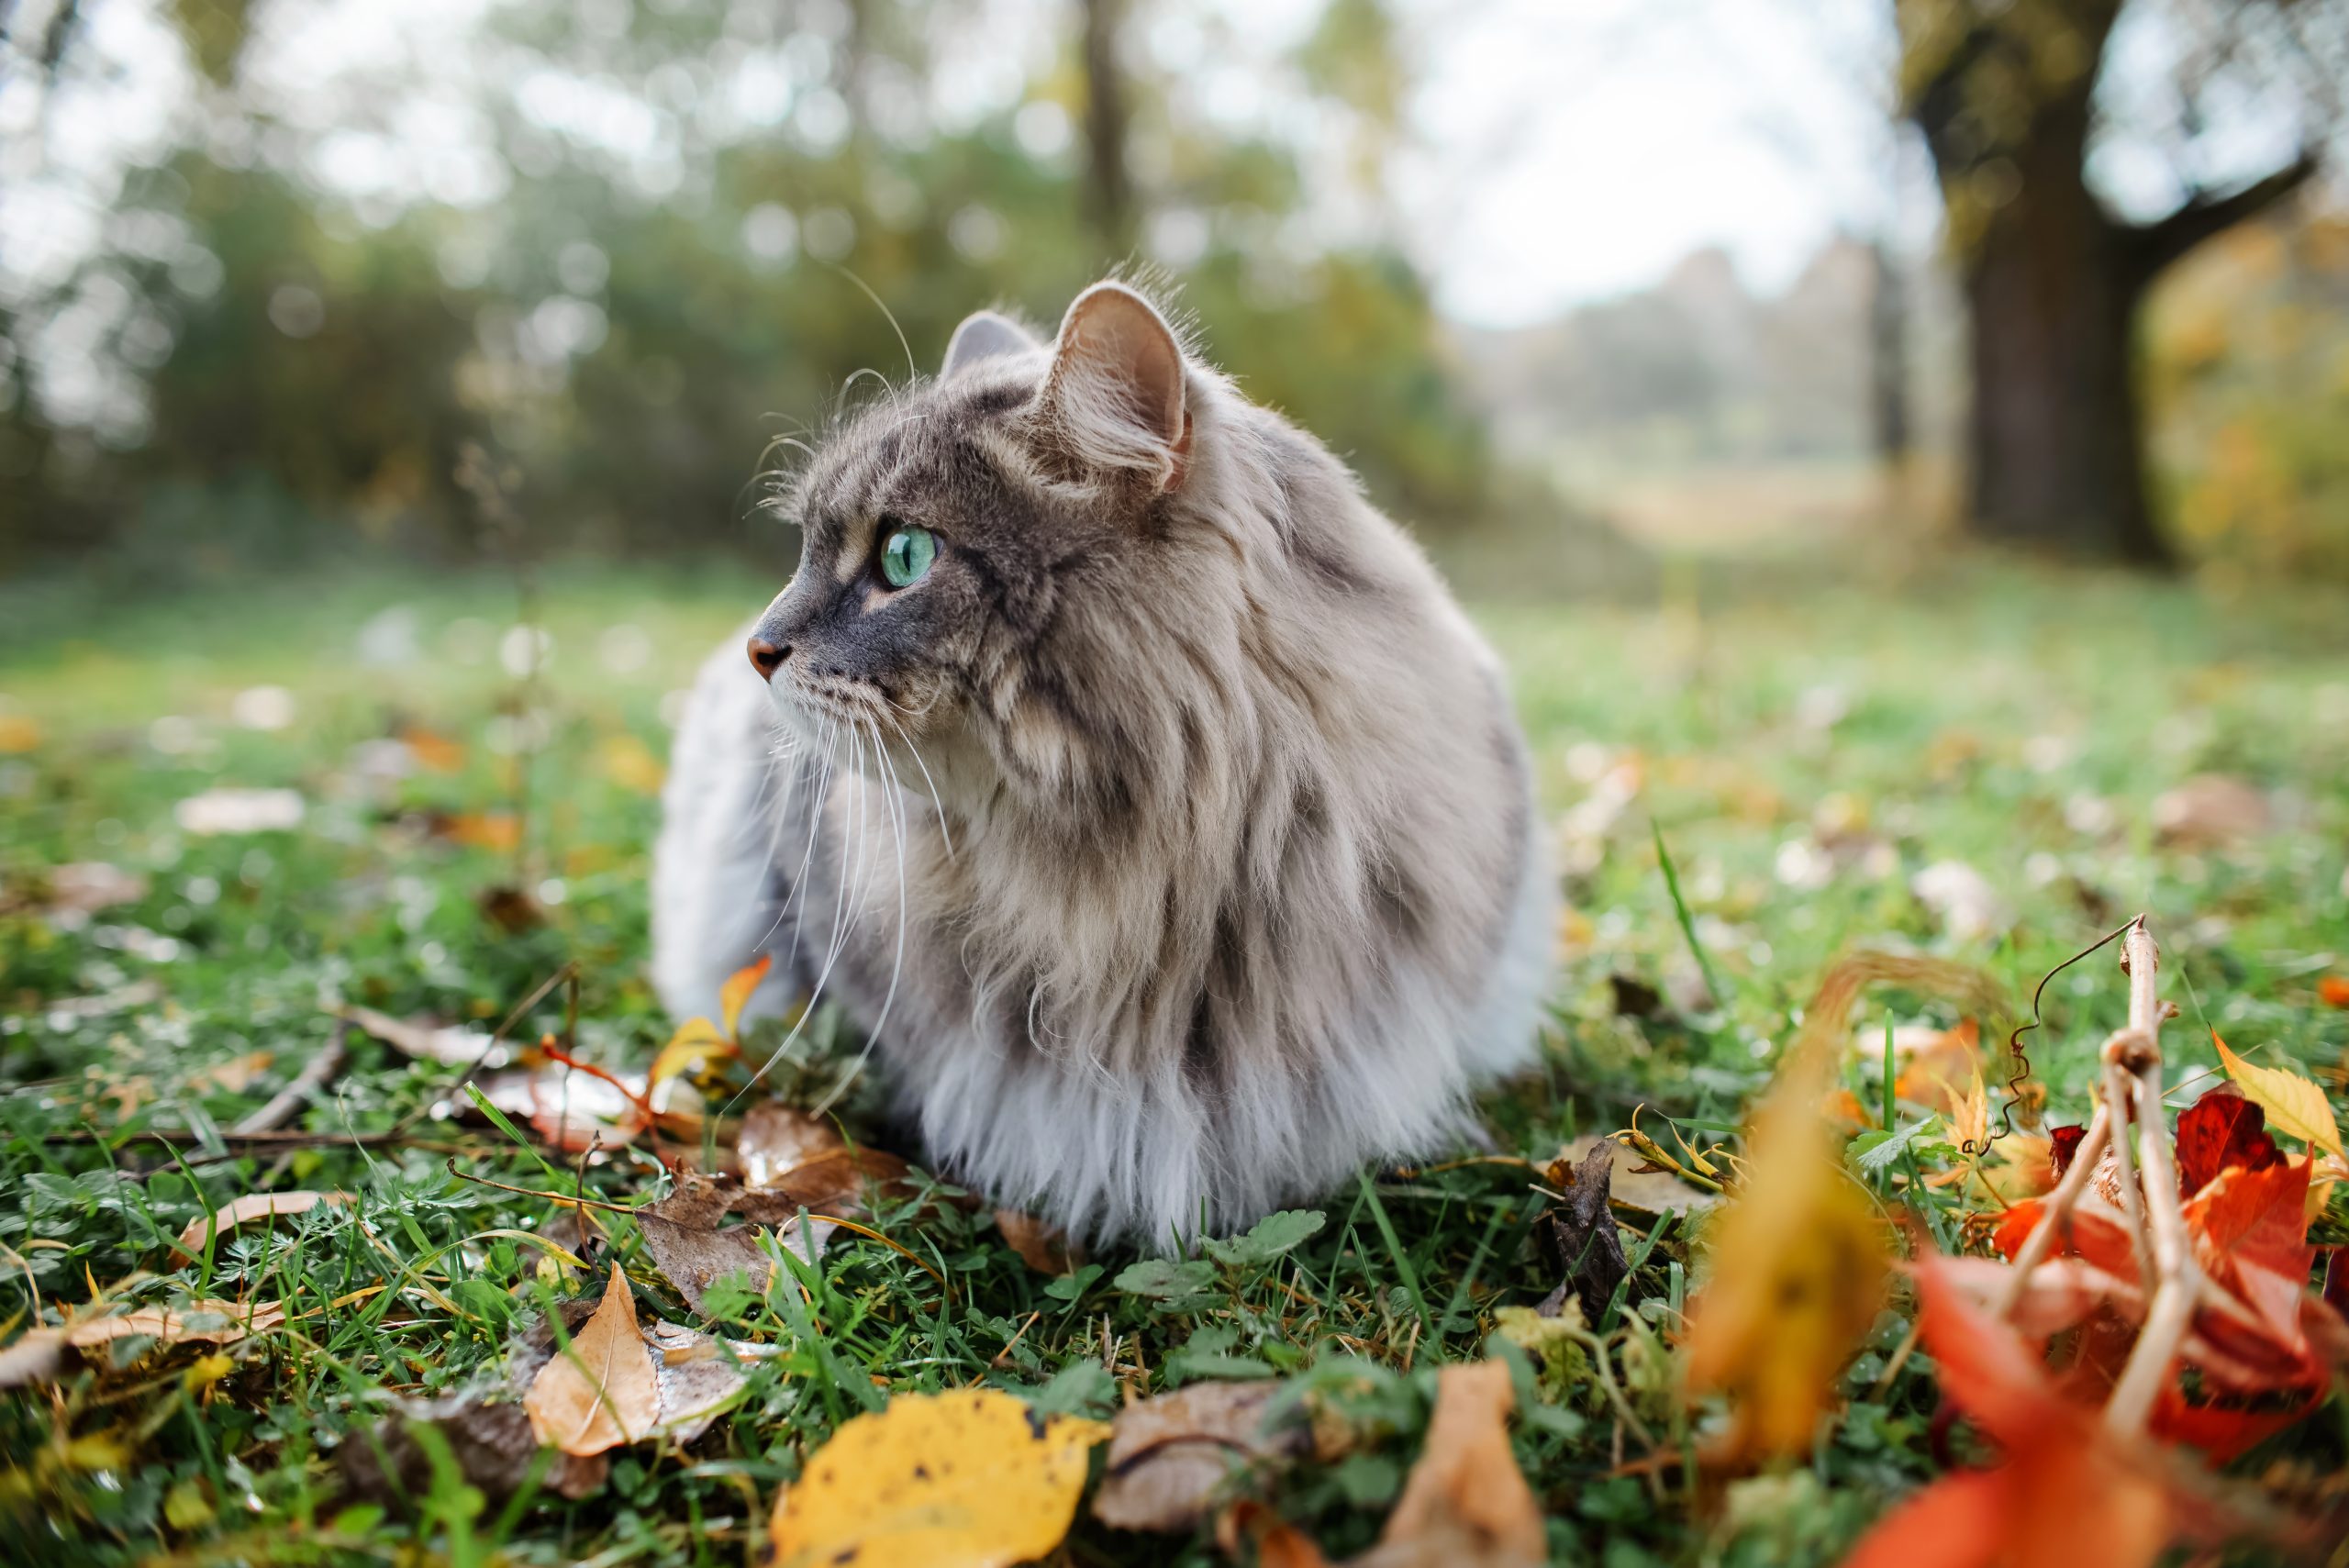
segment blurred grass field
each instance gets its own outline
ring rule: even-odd
[[[116,1288],[325,1303],[386,1277],[344,1213],[226,1240],[209,1262],[181,1267],[156,1244],[212,1204],[269,1184],[359,1191],[365,1220],[430,1266],[460,1311],[328,1312],[238,1362],[235,1399],[212,1400],[176,1373],[188,1356],[98,1368],[62,1395],[0,1394],[0,1499],[38,1561],[149,1562],[158,1530],[192,1561],[373,1560],[417,1535],[395,1510],[338,1511],[331,1451],[394,1391],[424,1394],[490,1376],[506,1337],[562,1278],[496,1230],[545,1227],[551,1206],[455,1180],[438,1151],[321,1148],[233,1155],[210,1135],[270,1095],[328,1040],[335,1000],[447,1019],[498,1018],[566,961],[578,964],[581,1053],[640,1070],[670,1032],[645,984],[645,880],[669,717],[692,668],[780,584],[735,568],[663,573],[604,568],[546,573],[530,621],[510,579],[385,577],[124,607],[36,606],[0,642],[0,1168],[20,1203],[0,1216],[0,1325]],[[2349,968],[2349,595],[2311,590],[2230,604],[2180,586],[1955,562],[1904,582],[1822,581],[1816,568],[1679,573],[1653,607],[1497,606],[1479,615],[1512,668],[1571,899],[1546,1067],[1491,1100],[1500,1149],[1537,1159],[1652,1106],[1698,1130],[1735,1125],[1822,969],[1852,945],[1903,944],[1985,964],[2020,1001],[2041,975],[2133,911],[2151,914],[2186,1020],[2167,1040],[2182,1096],[2212,1064],[2205,1021],[2254,1060],[2294,1062],[2342,1094],[2349,1014],[2322,1005],[2318,982]],[[499,1514],[436,1486],[428,1531],[462,1515],[470,1561],[740,1562],[761,1499],[864,1396],[840,1371],[899,1390],[993,1381],[1069,1408],[1108,1408],[1118,1382],[1147,1393],[1209,1367],[1303,1373],[1377,1410],[1392,1444],[1285,1482],[1283,1506],[1335,1551],[1368,1541],[1406,1462],[1433,1359],[1476,1354],[1499,1307],[1532,1303],[1554,1284],[1524,1240],[1539,1202],[1508,1169],[1468,1165],[1331,1194],[1325,1233],[1279,1269],[1174,1300],[1118,1291],[1119,1256],[1049,1295],[984,1218],[932,1210],[916,1243],[956,1284],[951,1300],[895,1253],[842,1238],[816,1299],[829,1347],[759,1363],[748,1400],[689,1454],[636,1454],[599,1498]],[[1591,1407],[1543,1407],[1516,1438],[1563,1562],[1827,1562],[1932,1462],[1928,1370],[1916,1362],[1870,1394],[1905,1323],[1892,1313],[1848,1380],[1858,1400],[1817,1463],[1723,1513],[1681,1494],[1656,1508]],[[2121,977],[2099,958],[2052,986],[2035,1064],[2057,1120],[2083,1118],[2094,1043],[2122,1014]],[[447,1075],[363,1040],[308,1127],[378,1130],[445,1094]],[[211,833],[194,801],[224,789],[295,791],[297,828]],[[1678,1228],[1645,1253],[1645,1321],[1668,1334],[1701,1257]],[[2349,1435],[2335,1408],[2242,1462],[2339,1471]],[[1218,1561],[1206,1540],[1149,1546],[1087,1524],[1067,1548],[1074,1562]],[[539,1187],[547,1171],[495,1134],[428,1123],[482,1174]],[[140,879],[135,896],[83,910],[61,867],[99,862]],[[644,1163],[616,1160],[586,1179],[618,1202],[651,1190]],[[1661,876],[1653,832],[1670,848],[1714,997]],[[664,1287],[623,1224],[616,1254],[656,1300]],[[1665,1429],[1694,1441],[1705,1424],[1649,1388]],[[735,1332],[789,1338],[769,1307],[751,1301]],[[523,1039],[566,1027],[559,995],[516,1029]],[[196,1130],[178,1152],[136,1136],[148,1126]],[[1874,1062],[1855,1055],[1852,1083],[1872,1105]],[[1889,998],[1897,1021],[1950,1017]]]

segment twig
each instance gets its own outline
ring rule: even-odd
[[[313,1095],[333,1078],[349,1058],[346,1043],[349,1023],[338,1018],[329,1044],[311,1059],[300,1073],[262,1106],[236,1122],[230,1131],[239,1137],[277,1129],[306,1107]]]

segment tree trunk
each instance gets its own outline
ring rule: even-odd
[[[1878,463],[1891,474],[1902,472],[1912,451],[1914,435],[1909,387],[1909,304],[1906,281],[1900,271],[1900,261],[1890,243],[1881,236],[1871,241],[1871,295],[1869,305],[1870,423],[1872,441]]]
[[[1121,259],[1134,243],[1131,185],[1126,164],[1127,108],[1118,50],[1124,0],[1082,0],[1082,59],[1086,89],[1085,122],[1088,150],[1088,201],[1096,228],[1110,261]]]
[[[2072,149],[2043,149],[2021,194],[1988,221],[1965,268],[1972,386],[1968,437],[1968,518],[1983,537],[2067,553],[2157,566],[2172,559],[2150,517],[2143,475],[2143,442],[2135,374],[2136,324],[2144,283],[2123,230],[2110,222],[2086,186]]]

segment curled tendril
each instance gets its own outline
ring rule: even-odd
[[[1987,1154],[1993,1144],[2012,1133],[2013,1108],[2021,1097],[2021,1088],[2032,1077],[2032,1064],[2022,1044],[2022,1035],[2041,1027],[2041,1000],[2047,986],[2061,973],[2115,941],[2144,917],[2137,915],[2053,968],[2041,978],[2032,994],[2031,1020],[2019,1026],[2010,1035],[2006,1048],[2013,1070],[2006,1084],[2009,1098],[2000,1110],[1998,1130],[1989,1134],[1977,1145],[1971,1138],[1960,1144],[1961,1152],[1972,1158]]]

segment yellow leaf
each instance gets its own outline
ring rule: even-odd
[[[18,714],[0,713],[0,754],[29,752],[39,746],[41,740],[41,729],[39,724],[29,717]]]
[[[740,1017],[751,996],[766,975],[772,964],[772,954],[763,954],[754,962],[735,973],[722,986],[720,994],[723,1034],[729,1040],[739,1040]]]
[[[523,1403],[538,1440],[576,1457],[587,1457],[651,1433],[658,1424],[661,1397],[656,1370],[642,1338],[628,1281],[616,1262],[604,1298],[573,1340],[568,1353],[558,1353],[540,1371]]]
[[[656,1056],[648,1074],[647,1095],[677,1077],[698,1083],[710,1074],[718,1062],[738,1052],[733,1041],[719,1032],[718,1027],[706,1018],[694,1018],[680,1027]]]
[[[842,1426],[829,1444],[809,1457],[803,1476],[778,1495],[771,1524],[770,1568],[801,1568],[852,1560],[861,1568],[1002,1568],[1044,1556],[1065,1537],[1087,1477],[1087,1452],[1110,1434],[1108,1424],[1069,1417],[1034,1415],[1022,1401],[998,1390],[898,1397],[880,1413],[860,1416]]]
[[[2229,1074],[2247,1098],[2263,1107],[2272,1131],[2292,1137],[2338,1156],[2344,1152],[2337,1118],[2323,1090],[2312,1081],[2285,1069],[2257,1066],[2234,1054],[2214,1029],[2211,1036]]]
[[[634,735],[622,732],[607,736],[598,746],[599,758],[605,776],[623,787],[648,795],[660,794],[666,772],[651,750]]]

